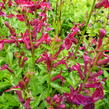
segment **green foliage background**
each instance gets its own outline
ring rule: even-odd
[[[0,109],[23,109],[23,108],[18,99],[16,95],[13,91],[11,92],[6,93],[4,92],[5,90],[10,88],[14,85],[17,85],[19,81],[21,78],[21,74],[25,72],[29,71],[30,68],[32,68],[31,58],[29,53],[22,45],[22,51],[24,50],[29,58],[23,71],[21,70],[23,69],[19,68],[16,62],[17,60],[13,57],[14,52],[18,51],[20,50],[16,48],[14,44],[8,45],[10,44],[6,45],[5,44],[5,49],[1,51],[0,52],[0,66],[4,64],[8,64],[10,68],[14,70],[14,75],[11,75],[7,70],[3,71],[0,71]],[[48,13],[49,19],[49,24],[50,22],[52,28],[54,28],[54,31],[50,32],[52,38],[55,34],[60,36],[58,37],[65,38],[67,33],[70,31],[71,27],[73,27],[74,23],[79,23],[86,22],[87,20],[87,16],[90,10],[91,6],[93,0],[64,0],[64,3],[62,4],[56,9],[56,0],[51,0],[51,3],[54,10]],[[28,95],[34,97],[32,103],[31,101],[31,105],[32,109],[45,109],[48,105],[45,100],[46,97],[51,95],[48,94],[52,92],[51,96],[56,92],[62,93],[66,91],[69,91],[69,86],[68,84],[72,85],[73,84],[76,88],[76,84],[75,81],[78,81],[78,77],[74,71],[72,74],[72,72],[69,74],[64,65],[53,70],[51,77],[59,73],[60,69],[64,69],[63,70],[65,73],[62,75],[67,78],[67,83],[63,86],[56,84],[60,81],[56,81],[56,83],[50,83],[51,88],[48,88],[47,84],[48,82],[49,77],[48,72],[45,71],[45,66],[42,64],[35,64],[35,70],[36,72],[34,76],[32,77],[30,82],[28,86],[31,91],[32,92]],[[94,36],[98,36],[98,31],[101,27],[105,26],[107,31],[109,31],[109,22],[106,18],[106,16],[109,12],[109,10],[106,10],[102,8],[102,9],[98,10],[97,9],[95,13],[92,17],[90,23],[92,23],[92,27],[89,27],[86,32],[86,35],[88,35],[90,39]],[[14,18],[10,20],[2,17],[0,17],[0,36],[8,37],[9,33],[8,29],[4,26],[4,21],[9,21],[16,30],[17,34],[26,30],[24,23],[19,22],[18,20]],[[109,98],[109,79],[108,79],[104,88],[105,90],[105,98],[102,100],[97,102],[96,105],[96,109],[109,109],[109,102],[108,104]],[[48,50],[52,51],[51,47],[46,45],[42,45],[41,48],[38,49],[34,52],[37,54],[36,58],[38,58],[43,51],[48,49]],[[109,77],[109,64],[108,67],[103,68],[105,72],[103,76],[105,77]],[[15,9],[11,8],[9,9],[8,9],[6,13],[12,12]],[[76,62],[81,63],[84,61],[80,59],[77,60],[72,63]],[[59,14],[60,10],[62,14],[61,17],[61,21],[59,21]],[[65,51],[61,54],[63,55],[67,54],[67,51]],[[105,25],[104,25],[100,22],[105,22]],[[83,55],[82,52],[80,57]],[[107,33],[108,37],[109,33]],[[75,74],[75,76],[74,77],[74,72]]]

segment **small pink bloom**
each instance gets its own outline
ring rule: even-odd
[[[98,66],[103,65],[109,63],[109,58],[106,59],[101,60],[100,59],[97,63]]]
[[[11,13],[12,14],[7,15],[8,18],[13,18],[15,15]]]
[[[68,70],[68,64],[67,64],[65,59],[64,58],[59,61],[53,64],[53,67],[56,67],[60,65],[60,64],[64,64]]]
[[[67,59],[72,58],[74,56],[74,52],[70,52],[69,50]]]
[[[67,38],[65,38],[64,43],[64,45],[67,50],[70,49],[71,45],[72,47],[72,43],[71,39]]]
[[[93,103],[93,101],[92,97],[88,96],[83,96],[85,95],[80,94],[75,90],[72,88],[69,89],[71,90],[70,93],[64,93],[64,97],[65,97],[67,102],[70,103],[77,105],[81,105],[85,106],[89,104]]]
[[[1,51],[4,47],[4,40],[0,40],[0,49]]]
[[[54,80],[60,79],[62,82],[63,84],[65,82],[65,78],[61,75],[62,73],[61,71],[60,73],[51,79],[51,81],[56,81]]]
[[[18,97],[20,102],[23,104],[25,101],[22,95],[22,92],[18,90],[15,91]]]
[[[24,15],[16,15],[17,19],[20,21],[25,21]]]
[[[106,30],[104,29],[100,29],[99,36],[101,39],[106,35]]]
[[[40,47],[40,44],[44,43],[42,42],[47,42],[45,43],[49,44],[51,40],[48,34],[49,33],[43,33],[42,37],[38,40],[36,44],[33,45],[37,48],[39,45]]]
[[[101,83],[100,82],[97,82],[93,83],[86,83],[85,87],[88,88],[97,88],[101,86]]]
[[[45,30],[48,31],[46,32],[53,30],[52,28],[48,27],[47,26]]]
[[[22,36],[23,41],[27,49],[30,50],[31,48],[30,39],[29,35],[30,36],[29,30],[26,30],[24,34],[21,34]]]
[[[94,78],[98,77],[103,74],[103,71],[101,70],[96,73],[90,75],[90,78]]]
[[[86,74],[88,70],[88,64],[90,59],[88,55],[87,57],[87,54],[85,54],[83,55],[84,63],[84,73]]]
[[[77,71],[78,71],[79,75],[82,80],[85,78],[81,69],[81,66],[78,62],[77,65],[73,65],[72,68],[72,70]]]
[[[47,103],[51,106],[50,109],[66,109],[66,107],[64,103],[64,97],[58,94],[57,94],[52,97],[47,97],[46,102],[47,100]]]
[[[13,39],[4,39],[4,43],[10,43],[8,44],[15,43],[15,40]]]
[[[15,2],[16,4],[21,6],[22,7],[30,7],[34,5],[34,2],[30,0],[15,0]]]
[[[5,64],[1,66],[0,69],[1,70],[6,70],[6,69],[11,73],[13,73],[13,70],[10,69],[7,64]]]
[[[102,1],[103,3],[104,8],[109,8],[109,1],[108,0],[104,0]]]
[[[99,2],[95,4],[95,8],[99,8],[103,7],[103,2]]]
[[[6,16],[6,13],[1,11],[0,9],[0,16]]]
[[[96,88],[96,89],[93,94],[92,96],[94,101],[95,102],[99,100],[104,98],[104,96],[103,87],[100,87]]]
[[[40,12],[39,16],[44,17],[46,17],[46,13],[44,12]]]
[[[38,59],[37,58],[36,63],[43,62],[44,61],[47,66],[47,70],[50,71],[52,66],[51,67],[52,58],[50,54],[47,54],[47,52],[45,52],[40,56],[42,57]]]
[[[12,0],[9,0],[8,2],[8,6],[11,7],[13,4]]]
[[[1,10],[3,8],[5,8],[4,5],[4,3],[0,2],[0,6]]]
[[[50,3],[46,2],[41,2],[40,5],[42,7],[40,8],[44,10],[45,8],[50,10],[51,8]]]
[[[103,38],[106,34],[106,30],[104,29],[100,29],[98,42],[98,48],[96,49],[99,49],[102,45],[102,40]]]
[[[12,36],[16,36],[16,33],[14,28],[6,21],[5,24],[5,26],[9,29],[10,33]]]
[[[83,106],[83,108],[81,109],[95,109],[95,107],[94,103],[90,103],[90,104]]]
[[[86,48],[87,47],[83,46],[78,49],[80,50],[86,50]]]
[[[24,57],[20,66],[23,67],[24,67],[25,63],[28,59],[27,57]]]
[[[64,51],[64,47],[65,48],[63,44],[62,44],[59,49],[54,55],[54,57],[57,57],[60,53],[63,49]]]
[[[24,104],[23,104],[25,108],[26,109],[31,109],[30,105],[31,99],[32,98],[27,98]]]
[[[71,48],[72,44],[73,43],[77,44],[78,42],[79,41],[75,38],[74,37],[77,33],[79,30],[80,29],[76,26],[74,26],[71,30],[72,32],[68,34],[66,38],[64,40],[64,44],[63,44],[67,50]]]

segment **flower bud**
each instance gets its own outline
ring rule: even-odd
[[[104,29],[100,29],[99,35],[99,39],[100,37],[102,39],[106,34],[106,30]]]

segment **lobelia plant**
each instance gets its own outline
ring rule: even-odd
[[[109,39],[107,36],[106,28],[102,28],[99,30],[99,34],[97,34],[97,38],[93,38],[90,40],[86,40],[85,32],[88,28],[92,14],[94,9],[103,7],[108,9],[108,1],[104,0],[96,4],[96,0],[94,0],[86,23],[76,24],[71,28],[70,32],[63,40],[59,37],[50,37],[49,33],[53,30],[50,28],[49,19],[48,15],[50,10],[52,10],[51,6],[49,1],[45,0],[3,0],[0,3],[0,16],[5,19],[4,26],[8,29],[9,33],[4,36],[0,36],[0,50],[2,54],[9,46],[13,46],[10,48],[14,49],[12,52],[14,60],[9,63],[4,60],[1,64],[0,70],[2,74],[5,69],[7,74],[9,71],[11,76],[10,78],[13,79],[11,82],[10,87],[3,90],[2,94],[10,93],[14,92],[17,96],[21,105],[17,108],[34,109],[46,109],[44,108],[53,109],[95,109],[95,103],[100,100],[103,99],[105,94],[103,86],[107,78],[103,76],[104,72],[103,68],[109,63],[109,56],[105,53],[108,52],[108,45]],[[25,27],[22,31],[18,31],[14,24],[11,21],[15,20]],[[6,12],[8,9],[11,9],[15,11]],[[103,42],[106,37],[107,42],[105,43]],[[9,64],[12,62],[14,64]],[[95,47],[94,49],[93,44]]]

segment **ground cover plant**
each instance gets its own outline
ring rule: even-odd
[[[81,2],[78,0],[0,0],[0,109],[109,109],[109,103],[108,105],[109,95],[109,35],[109,0],[81,0]]]

